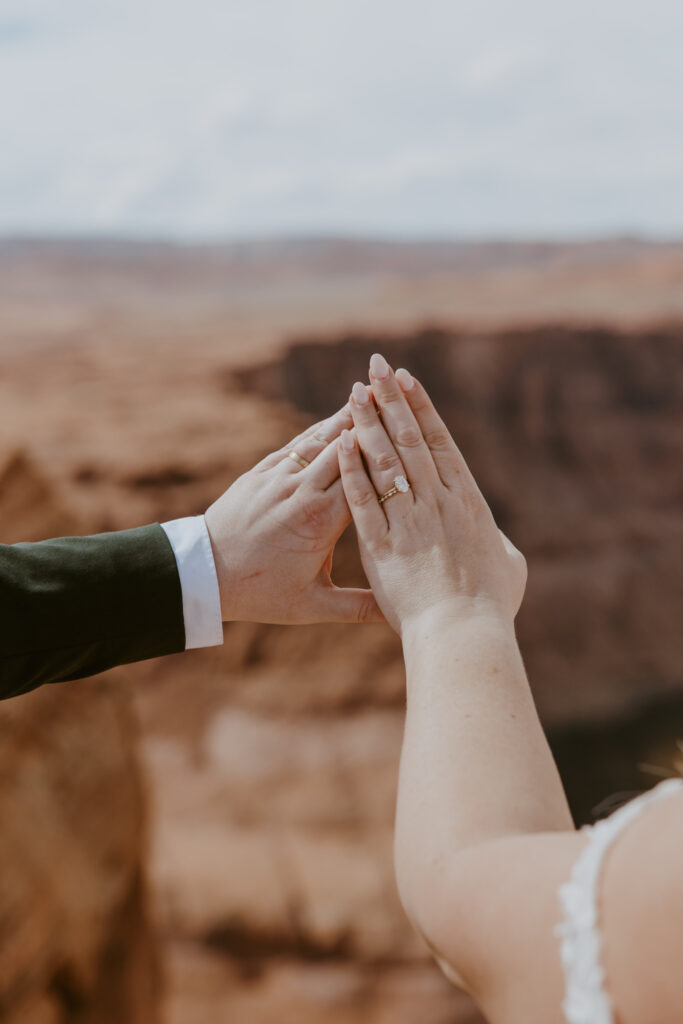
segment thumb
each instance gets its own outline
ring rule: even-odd
[[[383,622],[385,618],[376,601],[372,590],[357,588],[340,588],[332,586],[320,590],[316,598],[316,612],[319,617],[318,621],[360,623]]]

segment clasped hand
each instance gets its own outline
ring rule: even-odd
[[[422,385],[405,370],[393,372],[381,355],[371,357],[369,386],[356,382],[347,405],[325,421],[317,423],[239,478],[205,513],[216,564],[224,622],[235,619],[287,624],[322,622],[368,622],[385,620],[399,633],[427,615],[461,616],[484,611],[512,620],[522,600],[527,576],[524,557],[496,527],[493,517],[462,456]],[[337,588],[331,578],[334,547],[352,517],[355,524],[363,566],[372,589]],[[401,475],[411,486],[379,502]]]

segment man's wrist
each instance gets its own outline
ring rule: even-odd
[[[223,519],[218,512],[214,512],[214,505],[205,512],[204,519],[208,540],[211,548],[215,569],[219,596],[220,610],[222,622],[227,622],[235,619],[235,585],[228,585],[229,571],[224,552],[229,547],[221,533],[223,526]]]
[[[161,524],[174,552],[181,586],[186,643],[186,649],[220,645],[223,641],[221,604],[217,573],[212,546],[206,524],[203,516],[194,516]]]

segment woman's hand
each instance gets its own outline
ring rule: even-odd
[[[334,545],[351,519],[340,479],[336,441],[342,428],[353,426],[348,405],[328,420],[317,423],[280,450],[271,454],[239,479],[207,510],[205,516],[218,576],[223,621],[240,620],[287,624],[330,621],[345,622],[381,621],[383,617],[370,590],[336,588],[330,577]],[[298,460],[289,457],[294,452]]]
[[[356,435],[343,429],[339,442],[339,461],[345,494],[356,526],[364,569],[379,605],[389,623],[400,634],[413,623],[435,612],[457,617],[474,612],[491,612],[512,621],[521,603],[527,578],[524,556],[502,535],[462,456],[423,387],[404,369],[394,374],[382,356],[374,354],[370,363],[371,392],[365,385],[356,382],[349,402]],[[398,475],[410,482],[410,489],[379,502],[378,498],[391,489]]]

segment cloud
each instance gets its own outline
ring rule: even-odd
[[[10,20],[6,20],[0,19],[0,48],[11,46],[23,43],[35,37],[40,31],[39,27],[30,21],[18,19]]]
[[[424,0],[420,5],[391,0],[225,0],[103,0],[95,5],[85,0],[5,0],[0,25],[0,138],[0,232],[87,232],[225,237],[312,231],[417,234],[565,234],[631,231],[681,233],[683,224],[679,185],[683,177],[683,135],[680,110],[683,9],[676,1],[582,0],[560,7],[539,1]]]

